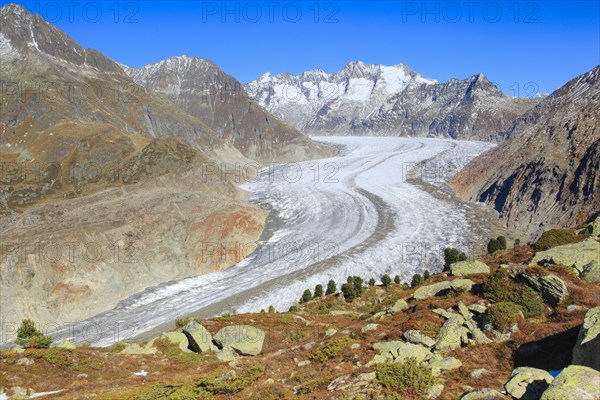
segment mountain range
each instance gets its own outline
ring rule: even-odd
[[[260,78],[245,85],[248,95],[275,115],[304,132],[317,135],[354,135],[444,137],[456,139],[501,141],[505,139],[504,128],[538,102],[538,98],[514,98],[503,93],[481,73],[463,80],[452,79],[444,83],[425,78],[403,64],[388,66],[351,61],[338,72],[329,74],[319,70],[307,71],[298,75],[286,73],[278,75],[264,74]]]

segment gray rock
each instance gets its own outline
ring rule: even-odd
[[[484,376],[492,374],[492,372],[484,368],[479,368],[471,371],[470,375],[471,377],[476,379],[480,379]]]
[[[466,306],[465,307],[464,303],[461,301],[460,300],[457,306],[460,314],[465,320],[469,320],[472,319],[473,316]]]
[[[370,323],[361,328],[361,332],[364,333],[375,330],[377,330],[380,324]]]
[[[325,333],[326,337],[330,337],[336,334],[337,332],[337,330],[333,328],[328,328],[330,329],[327,329]]]
[[[413,298],[417,300],[421,300],[433,297],[438,295],[445,294],[449,292],[451,287],[450,282],[444,281],[428,285],[422,286],[417,289],[413,294]]]
[[[540,293],[545,302],[554,307],[561,303],[565,297],[569,294],[568,288],[562,279],[552,274],[544,276],[538,276],[527,271],[522,274],[522,277],[529,286]]]
[[[505,385],[505,389],[510,395],[516,399],[529,400],[539,400],[542,394],[549,386],[552,382],[553,378],[547,371],[535,368],[524,367],[520,367],[513,370],[508,381]]]
[[[388,342],[376,343],[372,346],[381,353],[381,357],[375,356],[372,362],[389,362],[387,361],[402,362],[409,358],[414,358],[420,362],[428,360],[433,356],[430,350],[423,346],[401,341],[392,341]]]
[[[444,388],[444,384],[435,384],[428,390],[427,395],[427,399],[435,399],[439,397],[442,393]]]
[[[62,348],[70,349],[74,349],[77,347],[73,343],[67,340],[65,340],[61,342],[57,347]]]
[[[217,332],[213,339],[218,345],[225,347],[229,347],[239,354],[254,356],[261,353],[265,337],[265,332],[260,329],[245,325],[234,325],[223,328]]]
[[[16,360],[15,364],[18,365],[22,365],[27,366],[31,365],[35,363],[34,359],[26,357],[24,357]]]
[[[485,314],[486,310],[487,310],[487,306],[484,305],[479,303],[475,303],[473,304],[472,304],[467,307],[472,313],[479,314]]]
[[[450,265],[450,271],[451,275],[458,276],[463,276],[475,274],[490,274],[490,267],[486,264],[480,261],[476,260],[474,261],[463,261],[454,263]]]
[[[536,253],[532,260],[532,263],[538,263],[544,261],[569,267],[573,267],[580,275],[583,271],[583,267],[589,264],[590,262],[598,260],[598,255],[600,252],[600,243],[590,237],[582,242],[554,247],[548,250]]]
[[[573,351],[572,364],[581,365],[600,370],[600,306],[588,310],[584,318],[584,321],[580,329],[577,341]]]
[[[583,266],[580,275],[581,279],[591,282],[600,282],[600,265],[595,259],[589,263]]]
[[[447,357],[440,360],[435,361],[429,364],[432,369],[447,370],[453,370],[462,367],[462,363],[459,359],[452,357]]]
[[[190,333],[199,346],[202,352],[211,351],[215,350],[215,347],[212,343],[213,338],[210,332],[200,324],[196,321],[192,321],[185,325],[184,329]],[[177,335],[177,343],[181,343],[181,338]],[[173,341],[175,337],[173,334],[169,339],[169,340]],[[185,346],[187,350],[187,337],[185,342]]]
[[[496,390],[487,388],[485,389],[481,389],[470,392],[462,396],[460,400],[504,400],[507,398],[503,394]]]
[[[445,322],[440,330],[437,341],[435,345],[435,349],[441,351],[450,351],[460,347],[464,336],[466,332],[466,329],[462,327],[462,324],[458,318],[453,316]]]
[[[456,279],[450,282],[450,284],[452,289],[459,292],[466,292],[471,291],[473,287],[476,283],[469,279]]]
[[[452,311],[445,310],[440,308],[432,309],[432,313],[436,314],[443,317],[444,318],[448,319],[452,317],[458,318],[460,320],[461,324],[465,322],[464,317]]]
[[[408,309],[408,303],[403,299],[399,299],[385,312],[389,315],[393,315],[397,313],[405,310]]]
[[[423,334],[417,330],[411,330],[404,332],[403,336],[407,342],[415,344],[419,344],[424,346],[428,348],[432,348],[435,345],[436,341],[428,336]]]
[[[564,369],[553,381],[548,388],[542,395],[540,400],[596,400],[600,399],[600,372],[591,368],[583,366],[571,365]]]
[[[464,322],[464,326],[468,329],[469,335],[469,336],[474,342],[479,343],[491,343],[492,341],[493,340],[489,339],[477,325],[475,321],[471,320]]]

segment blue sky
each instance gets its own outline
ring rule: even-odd
[[[454,77],[463,78],[482,72],[509,94],[527,96],[537,91],[544,93],[553,91],[574,77],[600,64],[600,1],[508,1],[464,0],[431,2],[415,1],[296,1],[274,0],[242,2],[204,1],[65,1],[47,2],[25,1],[19,2],[32,11],[37,11],[86,47],[91,47],[124,64],[140,66],[176,55],[186,54],[210,59],[243,83],[255,79],[263,73],[301,72],[305,70],[319,68],[329,72],[337,71],[350,61],[358,60],[389,65],[404,63],[424,76],[444,81]]]

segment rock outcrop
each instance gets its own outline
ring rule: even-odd
[[[563,245],[554,247],[548,250],[536,253],[532,260],[532,263],[539,263],[544,262],[562,265],[568,267],[572,267],[575,271],[582,279],[591,280],[598,275],[598,259],[600,252],[600,243],[591,237],[578,243]]]
[[[586,313],[583,324],[580,329],[576,345],[573,350],[572,364],[586,366],[594,369],[600,372],[600,306],[591,309]]]
[[[215,334],[213,338],[214,342],[223,349],[230,348],[240,355],[255,356],[261,353],[265,337],[265,333],[263,330],[246,325],[234,325],[232,326],[224,327]]]
[[[513,370],[508,381],[505,385],[505,389],[513,398],[521,400],[538,400],[542,394],[549,386],[553,382],[553,377],[546,371],[536,368],[520,367]]]
[[[548,388],[542,395],[540,400],[596,400],[600,398],[600,372],[591,368],[582,366],[571,365],[564,369],[553,381]]]
[[[480,261],[476,260],[477,261],[463,261],[451,264],[450,267],[450,271],[451,275],[458,276],[462,276],[476,274],[490,274],[490,269],[488,265]]]
[[[569,293],[567,286],[563,280],[557,276],[552,274],[540,276],[525,271],[521,276],[530,287],[539,292],[543,300],[551,306],[555,307],[563,301],[563,300]]]

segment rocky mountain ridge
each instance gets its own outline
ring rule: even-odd
[[[274,76],[268,73],[245,85],[248,95],[275,115],[304,132],[314,134],[447,137],[457,139],[474,139],[500,141],[504,139],[503,129],[539,100],[537,99],[517,99],[504,94],[481,73],[463,80],[453,79],[445,83],[425,78],[405,65],[388,66],[358,62],[350,62],[337,73],[328,74],[320,70],[307,71],[298,75],[286,73]]]

